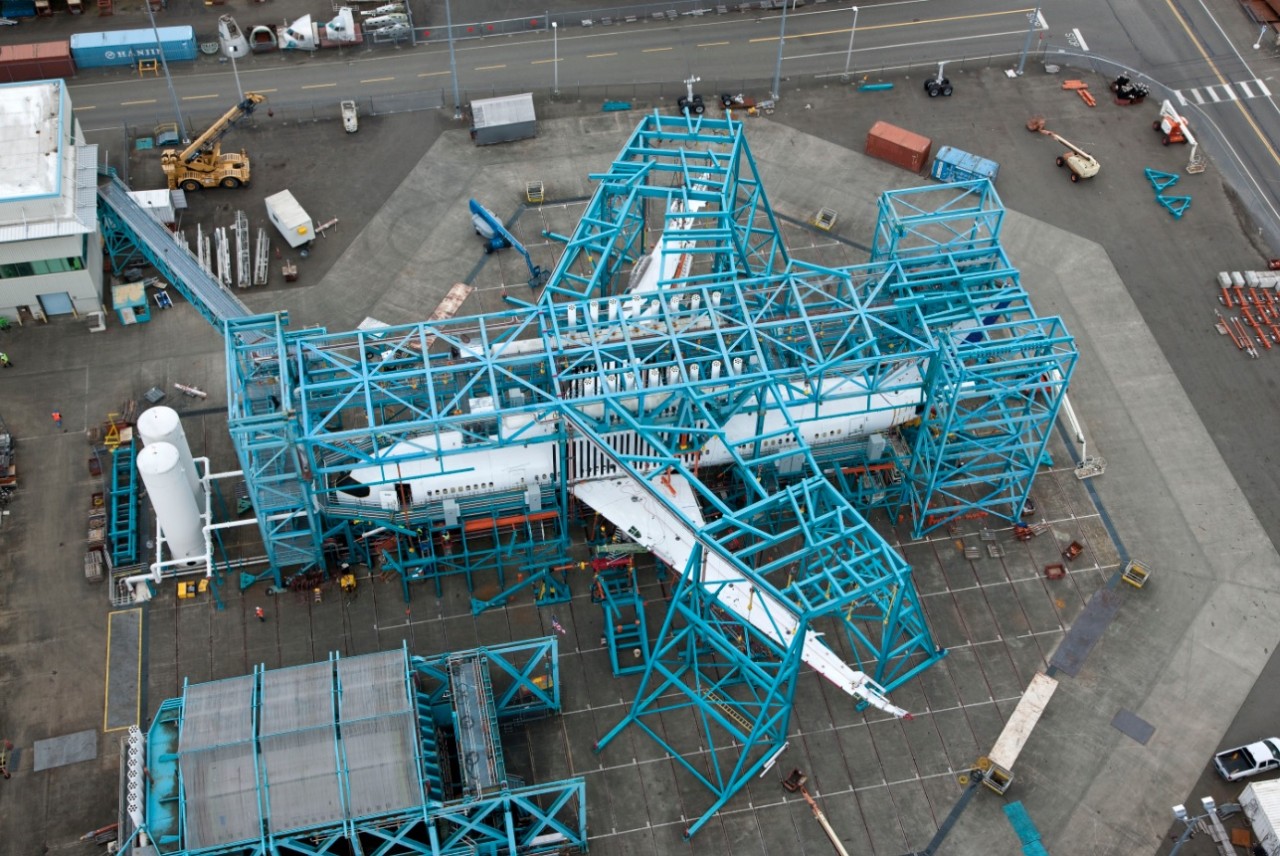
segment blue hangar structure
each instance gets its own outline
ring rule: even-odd
[[[363,331],[291,330],[285,314],[253,315],[134,211],[117,178],[99,189],[108,247],[120,267],[139,254],[155,265],[226,338],[229,424],[270,566],[241,585],[309,586],[346,560],[398,575],[406,600],[417,585],[465,580],[477,613],[522,592],[542,605],[564,601],[577,569],[593,570],[592,595],[610,616],[642,614],[627,551],[650,551],[677,576],[661,631],[608,634],[615,669],[642,675],[628,711],[597,749],[628,728],[657,742],[708,790],[710,801],[686,831],[690,836],[784,750],[797,678],[807,664],[863,704],[903,716],[886,695],[941,658],[905,562],[866,519],[873,511],[908,520],[916,537],[973,514],[1019,519],[1077,360],[1076,345],[1057,317],[1038,317],[999,241],[1004,210],[989,181],[924,186],[882,194],[869,263],[831,269],[790,257],[739,121],[653,114],[641,120],[587,205],[565,246],[541,296],[490,314]],[[149,845],[162,854],[368,854],[540,853],[587,845],[580,780],[531,786],[501,778],[499,725],[505,718],[558,711],[553,649],[534,639],[538,654],[513,665],[497,648],[447,655],[473,664],[457,674],[436,664],[424,689],[422,659],[393,651],[377,673],[397,688],[387,710],[348,712],[344,685],[369,680],[354,657],[306,667],[324,721],[266,724],[273,683],[302,680],[284,670],[246,676],[232,689],[188,687],[136,741],[148,759],[168,759],[173,774],[138,783],[143,829],[162,805]],[[189,757],[235,746],[259,813],[217,841],[203,835],[208,795]],[[396,717],[404,754],[393,801],[360,800],[349,748],[353,723]],[[331,813],[305,817],[269,810],[304,778],[270,747],[304,731],[331,744],[323,772]],[[457,488],[459,470],[512,453],[555,461],[551,473],[512,485],[475,470],[473,482]],[[226,692],[246,707],[236,734],[200,735],[199,694]],[[693,720],[697,746],[673,745],[654,722],[659,715]],[[663,265],[655,293],[629,292],[645,264]],[[353,472],[378,476],[363,502],[350,491]],[[570,542],[579,523],[595,553],[586,564]],[[843,637],[855,662],[847,664],[819,639]],[[830,412],[857,414],[846,429],[825,430]],[[466,772],[478,757],[490,773],[478,778]],[[437,786],[441,767],[456,771],[450,784]]]

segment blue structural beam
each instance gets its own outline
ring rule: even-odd
[[[229,405],[228,427],[243,470],[250,503],[255,512],[269,562],[263,576],[269,576],[278,588],[286,583],[286,576],[298,577],[313,569],[324,572],[323,523],[317,516],[311,496],[309,472],[296,452],[296,422],[289,406],[289,340],[296,335],[285,332],[286,313],[231,319],[226,322],[228,399]]]
[[[131,442],[120,444],[112,453],[112,460],[109,489],[109,513],[108,536],[114,566],[130,565],[139,562],[138,539],[138,508],[137,471],[135,465],[135,445]]]

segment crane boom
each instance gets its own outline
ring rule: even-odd
[[[255,92],[247,92],[242,101],[238,102],[180,153],[181,160],[185,163],[190,163],[205,153],[212,152],[222,137],[242,118],[251,114],[258,105],[266,100],[266,96]]]
[[[1067,147],[1081,156],[1092,160],[1092,156],[1079,147],[1055,133],[1048,130],[1041,130],[1041,133],[1049,136],[1057,142]]]

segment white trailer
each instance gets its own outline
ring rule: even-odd
[[[1280,780],[1269,780],[1250,783],[1240,795],[1240,804],[1266,856],[1280,856]]]
[[[308,244],[314,239],[315,229],[311,218],[287,189],[264,199],[268,217],[292,248],[298,248]]]

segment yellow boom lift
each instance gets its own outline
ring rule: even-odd
[[[250,161],[246,152],[223,154],[220,147],[221,138],[241,119],[251,114],[258,105],[267,99],[260,93],[250,92],[182,151],[168,149],[162,152],[161,163],[170,190],[179,189],[190,192],[213,187],[236,188],[250,183]]]

